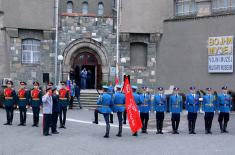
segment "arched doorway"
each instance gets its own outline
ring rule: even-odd
[[[63,61],[63,74],[64,80],[66,80],[65,78],[70,76],[72,78],[79,84],[80,84],[80,79],[78,75],[84,67],[85,67],[93,72],[93,76],[94,80],[93,81],[94,85],[92,87],[100,89],[102,85],[102,81],[108,81],[109,72],[108,57],[107,52],[105,48],[102,43],[96,41],[90,38],[81,38],[73,41],[69,44],[67,45],[63,51],[64,60]]]
[[[77,85],[81,86],[81,79],[80,74],[83,69],[86,69],[87,72],[86,89],[92,89],[99,88],[101,87],[102,77],[102,69],[100,63],[99,57],[96,56],[93,52],[86,49],[87,50],[78,51],[79,54],[73,59],[72,70],[70,73],[70,79],[75,81]]]

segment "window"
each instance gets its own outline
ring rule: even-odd
[[[83,2],[82,5],[82,14],[88,14],[88,2]]]
[[[146,67],[147,65],[147,44],[143,43],[131,43],[130,50],[130,55],[131,59],[130,62],[132,67]]]
[[[73,2],[72,1],[68,1],[67,4],[67,13],[73,13]]]
[[[196,4],[195,0],[176,0],[175,3],[175,15],[178,16],[184,16],[195,15],[197,13]]]
[[[235,9],[235,0],[213,0],[212,3],[212,11],[215,12],[222,12],[226,11],[224,12],[230,11],[234,11]]]
[[[101,16],[104,14],[104,6],[102,2],[101,2],[99,3],[98,4],[98,15]]]
[[[26,39],[22,41],[22,63],[36,64],[40,63],[40,42],[39,40],[31,39]]]

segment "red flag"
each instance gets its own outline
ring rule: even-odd
[[[126,101],[126,109],[128,117],[129,124],[132,132],[133,133],[137,132],[141,127],[142,129],[142,124],[139,112],[133,96],[132,91],[128,78],[125,78],[123,89],[125,93]]]

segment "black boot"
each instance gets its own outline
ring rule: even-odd
[[[195,123],[197,122],[192,122],[192,134],[196,134],[195,131]]]
[[[227,127],[227,123],[228,122],[224,123],[224,128],[223,129],[224,133],[228,133],[227,129],[226,131]]]
[[[221,133],[224,133],[223,125],[222,122],[219,122],[219,126],[220,126]]]
[[[98,124],[98,110],[95,110],[94,113],[94,119],[93,123],[96,124]]]
[[[163,134],[162,130],[163,128],[163,121],[161,121],[160,126],[160,134]]]
[[[106,132],[104,136],[104,138],[109,138],[110,125],[108,125],[110,124],[106,125]]]
[[[110,123],[113,123],[113,114],[110,114]]]
[[[120,137],[122,136],[122,125],[120,125],[119,128],[118,134],[115,136]]]
[[[192,134],[192,130],[191,121],[188,121],[188,124],[189,134]]]

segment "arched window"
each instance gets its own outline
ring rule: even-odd
[[[41,42],[39,40],[31,39],[24,39],[22,42],[22,63],[25,63],[36,64],[40,63],[40,50]]]
[[[147,44],[143,43],[131,43],[130,48],[130,63],[132,67],[146,67],[147,65]]]
[[[104,14],[104,4],[101,2],[99,2],[98,5],[98,15],[101,16]]]
[[[73,2],[72,1],[68,1],[67,4],[67,13],[73,13]]]
[[[82,14],[88,14],[88,1],[87,3],[86,1],[82,3]]]

